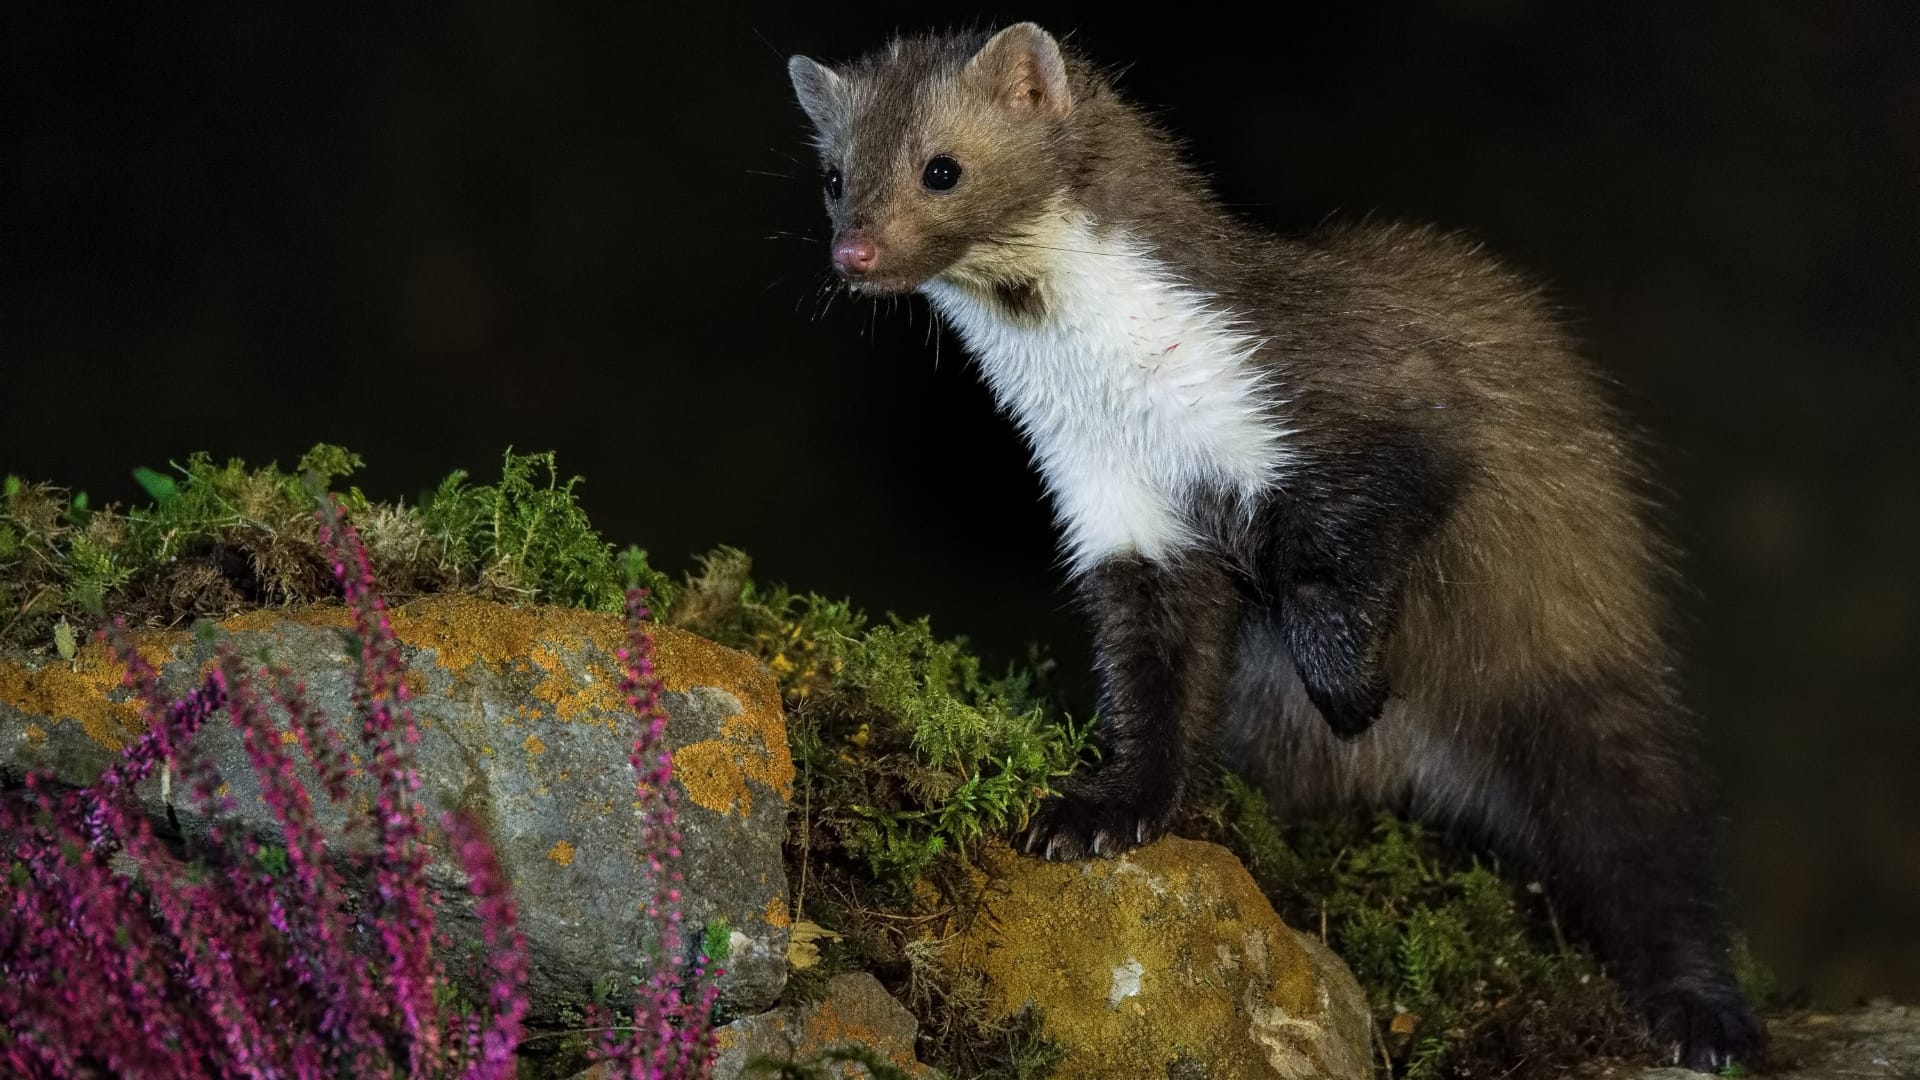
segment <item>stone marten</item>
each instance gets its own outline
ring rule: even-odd
[[[1735,986],[1710,798],[1678,691],[1665,591],[1669,563],[1629,431],[1533,286],[1463,241],[1430,228],[1337,226],[1299,240],[1270,235],[1227,212],[1167,135],[1116,94],[1111,77],[1030,22],[987,33],[905,37],[842,67],[794,56],[788,73],[817,138],[834,267],[854,291],[874,297],[919,292],[964,341],[999,403],[1024,435],[1057,513],[1067,563],[1091,617],[1099,683],[1099,765],[1043,805],[1017,840],[1049,860],[1110,856],[1162,834],[1207,743],[1259,778],[1287,814],[1357,803],[1391,807],[1466,834],[1541,876],[1680,1063],[1704,1070],[1759,1056],[1763,1034]]]

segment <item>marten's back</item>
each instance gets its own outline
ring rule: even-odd
[[[1406,696],[1444,717],[1547,697],[1587,680],[1631,678],[1658,690],[1669,662],[1659,609],[1662,552],[1648,518],[1634,447],[1593,373],[1532,285],[1456,237],[1422,227],[1356,226],[1330,231],[1311,245],[1344,298],[1332,317],[1365,324],[1370,348],[1319,364],[1294,362],[1288,376],[1309,383],[1331,380],[1325,397],[1358,392],[1428,432],[1461,461],[1461,490],[1446,520],[1412,567],[1390,660],[1390,677]]]

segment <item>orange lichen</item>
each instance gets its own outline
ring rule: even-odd
[[[873,997],[847,987],[846,980],[871,978],[867,976],[840,975],[830,982],[827,995],[817,1003],[768,1014],[744,1033],[725,1027],[715,1033],[715,1047],[723,1053],[745,1044],[749,1056],[768,1053],[801,1062],[828,1050],[859,1044],[879,1053],[889,1064],[914,1080],[936,1074],[912,1056],[912,1030],[887,1015],[888,1006],[875,1001]],[[873,994],[884,994],[876,985]],[[836,1067],[832,1075],[842,1075]]]
[[[345,607],[332,605],[312,605],[296,609],[261,608],[228,618],[220,623],[222,629],[232,632],[266,632],[285,622],[294,622],[304,626],[346,628],[352,625],[350,614]]]
[[[759,778],[784,798],[791,795],[794,774],[777,683],[752,657],[674,627],[653,627],[655,667],[666,690],[683,692],[696,686],[712,686],[728,691],[740,704],[742,712],[727,721],[724,732],[728,739],[747,744],[757,743],[768,756]]]
[[[570,866],[574,858],[576,849],[571,843],[565,840],[559,840],[547,851],[547,858],[557,864],[564,867]]]
[[[54,662],[34,670],[19,662],[0,662],[0,702],[28,716],[78,723],[89,739],[110,750],[122,750],[142,729],[138,706],[122,691],[124,670],[104,644],[90,641],[70,662]],[[136,651],[149,664],[159,669],[172,660],[175,649],[190,640],[190,635],[179,632],[154,632],[136,635]]]
[[[883,1047],[887,1041],[879,1032],[855,1019],[843,1017],[831,999],[822,1002],[813,1016],[802,1051],[809,1055],[825,1048],[850,1044],[860,1044],[872,1048]],[[903,1054],[896,1048],[889,1056],[889,1063],[898,1068],[911,1068],[916,1064],[910,1054]]]
[[[769,898],[764,915],[764,919],[768,925],[777,929],[785,929],[791,926],[791,917],[787,906],[783,898],[776,894]]]
[[[36,745],[44,743],[48,737],[44,729],[34,724],[29,724],[25,730],[26,737],[29,742]]]
[[[747,775],[731,746],[724,740],[710,740],[683,746],[673,753],[673,773],[694,803],[715,812],[728,813],[735,810],[744,815],[751,812],[752,800],[747,784]]]
[[[393,634],[406,647],[432,651],[432,663],[457,678],[476,665],[534,677],[528,707],[498,720],[505,727],[555,722],[595,722],[623,732],[633,723],[620,692],[616,655],[626,636],[619,617],[561,607],[512,607],[468,597],[430,597],[389,612]],[[794,777],[777,683],[753,658],[674,627],[649,626],[654,642],[654,665],[665,689],[679,693],[706,686],[729,693],[741,710],[723,722],[720,738],[691,744],[676,753],[676,771],[694,803],[721,812],[751,812],[751,783],[790,798]],[[78,720],[94,740],[118,750],[138,727],[138,711],[131,703],[110,699],[121,674],[102,648],[93,644],[73,663],[32,670],[0,663],[0,700],[30,715]],[[302,608],[253,610],[222,622],[228,632],[270,633],[287,623],[324,629],[350,626],[350,613],[339,605],[312,605]],[[143,655],[158,666],[190,635],[175,632],[136,634]],[[431,684],[431,669],[416,665],[407,682],[416,693]],[[531,755],[547,749],[543,740],[531,734],[519,744]],[[475,731],[482,755],[494,753],[483,732]]]

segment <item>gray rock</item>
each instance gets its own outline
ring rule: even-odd
[[[430,816],[457,806],[483,818],[515,893],[531,953],[534,1020],[561,1020],[599,986],[619,996],[641,974],[652,925],[641,913],[646,883],[628,754],[635,728],[618,692],[619,619],[566,609],[520,609],[468,599],[439,598],[394,612],[421,738],[414,754]],[[655,662],[667,690],[668,742],[675,754],[688,936],[725,921],[730,945],[721,1003],[737,1016],[771,1005],[784,985],[789,921],[781,850],[792,771],[777,686],[753,659],[672,628],[656,628]],[[91,644],[76,659],[38,666],[0,660],[0,783],[15,783],[31,768],[49,769],[66,783],[87,784],[133,734],[137,718],[111,658]],[[351,659],[345,652],[342,609],[318,607],[292,612],[254,612],[221,625],[247,656],[264,650],[306,682],[310,698],[354,750],[362,746],[350,720]],[[202,732],[195,744],[230,786],[245,827],[267,834],[274,830],[237,732],[223,717]],[[143,632],[138,643],[173,693],[196,684],[212,661],[212,649],[184,632]],[[463,876],[445,860],[444,839],[435,828],[433,875],[450,904],[443,918],[460,954],[477,943],[477,929],[464,905]],[[138,792],[148,814],[163,822],[167,810],[156,778]],[[190,815],[182,785],[170,793],[185,831],[205,830],[206,822]],[[319,800],[322,824],[337,833],[351,809]],[[372,785],[362,777],[351,802],[362,803]]]
[[[868,973],[838,975],[829,982],[827,992],[818,1002],[736,1021],[719,1031],[714,1080],[771,1076],[771,1069],[750,1069],[748,1065],[757,1060],[806,1062],[827,1051],[860,1045],[912,1078],[931,1077],[933,1071],[915,1061],[914,1049],[918,1026],[913,1016]],[[858,1080],[869,1075],[862,1065],[845,1062],[827,1064],[827,1074],[839,1080]]]
[[[777,1075],[769,1063],[802,1063],[819,1067],[836,1080],[865,1080],[871,1074],[862,1064],[829,1060],[830,1051],[862,1047],[914,1080],[929,1080],[935,1073],[914,1058],[917,1023],[911,1014],[869,973],[848,973],[831,978],[822,999],[810,1004],[766,1012],[725,1025],[715,1033],[717,1053],[711,1080],[752,1080]],[[607,1080],[609,1071],[597,1065],[577,1074],[572,1080]]]
[[[1881,1001],[1861,1008],[1841,1012],[1809,1011],[1789,1013],[1766,1018],[1771,1042],[1766,1080],[1912,1080],[1920,1075],[1920,1008]],[[1678,1068],[1651,1069],[1617,1068],[1591,1071],[1588,1077],[1615,1080],[1700,1080],[1701,1074]]]

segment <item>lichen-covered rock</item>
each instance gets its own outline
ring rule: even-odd
[[[823,1052],[855,1046],[866,1047],[889,1065],[914,1078],[932,1078],[934,1071],[917,1062],[914,1052],[917,1024],[911,1013],[866,972],[838,975],[829,982],[826,994],[815,1003],[772,1012],[734,1022],[718,1031],[714,1080],[731,1080],[770,1075],[769,1071],[747,1069],[754,1060],[806,1062]],[[864,1067],[847,1062],[826,1065],[826,1073],[838,1080],[863,1080],[869,1074]]]
[[[483,817],[515,892],[532,956],[533,1017],[550,1019],[585,1000],[596,984],[618,994],[640,970],[650,925],[641,913],[645,882],[629,753],[635,729],[618,690],[620,619],[571,609],[517,608],[465,598],[435,598],[393,611],[421,736],[415,752],[424,800],[433,811],[460,806]],[[679,785],[686,915],[693,933],[724,920],[731,933],[722,1002],[740,1014],[771,1005],[784,984],[789,921],[781,849],[793,772],[776,682],[753,659],[671,627],[655,627],[655,654]],[[0,782],[16,782],[30,768],[47,768],[67,783],[86,784],[136,732],[138,713],[119,688],[119,668],[99,645],[89,645],[73,659],[37,666],[0,659]],[[346,611],[323,606],[289,612],[259,611],[220,624],[246,655],[265,649],[306,683],[311,702],[336,723],[348,747],[359,747],[348,700],[353,664],[343,641]],[[202,731],[196,746],[216,765],[250,828],[272,829],[236,731],[222,720]],[[142,632],[137,645],[174,693],[196,684],[213,662],[210,647],[186,632]],[[435,872],[451,902],[461,891],[435,829]],[[163,821],[166,812],[157,778],[139,792],[148,812]],[[445,918],[456,939],[476,929],[456,902]],[[348,811],[321,803],[321,824],[337,830]],[[184,790],[172,796],[189,832],[206,824],[186,815]]]
[[[853,1062],[824,1060],[826,1052],[864,1047],[881,1061],[914,1080],[931,1080],[936,1074],[913,1055],[918,1026],[913,1016],[871,975],[863,972],[838,975],[829,981],[824,995],[814,1003],[770,1011],[725,1025],[716,1032],[716,1056],[711,1080],[751,1080],[778,1075],[772,1064],[796,1063],[814,1066],[837,1080],[867,1080],[870,1074],[864,1066]],[[572,1080],[608,1080],[611,1074],[604,1066],[594,1066],[577,1074]]]
[[[1217,845],[1168,838],[1117,858],[1078,863],[1048,863],[996,847],[984,858],[984,907],[958,942],[957,962],[984,977],[994,1013],[1008,1017],[1032,1005],[1042,1010],[1042,1035],[1065,1049],[1057,1080],[1172,1076],[1186,1080],[1363,1080],[1371,1075],[1368,1055],[1370,1024],[1364,995],[1343,963],[1322,945],[1287,928],[1234,855]]]

